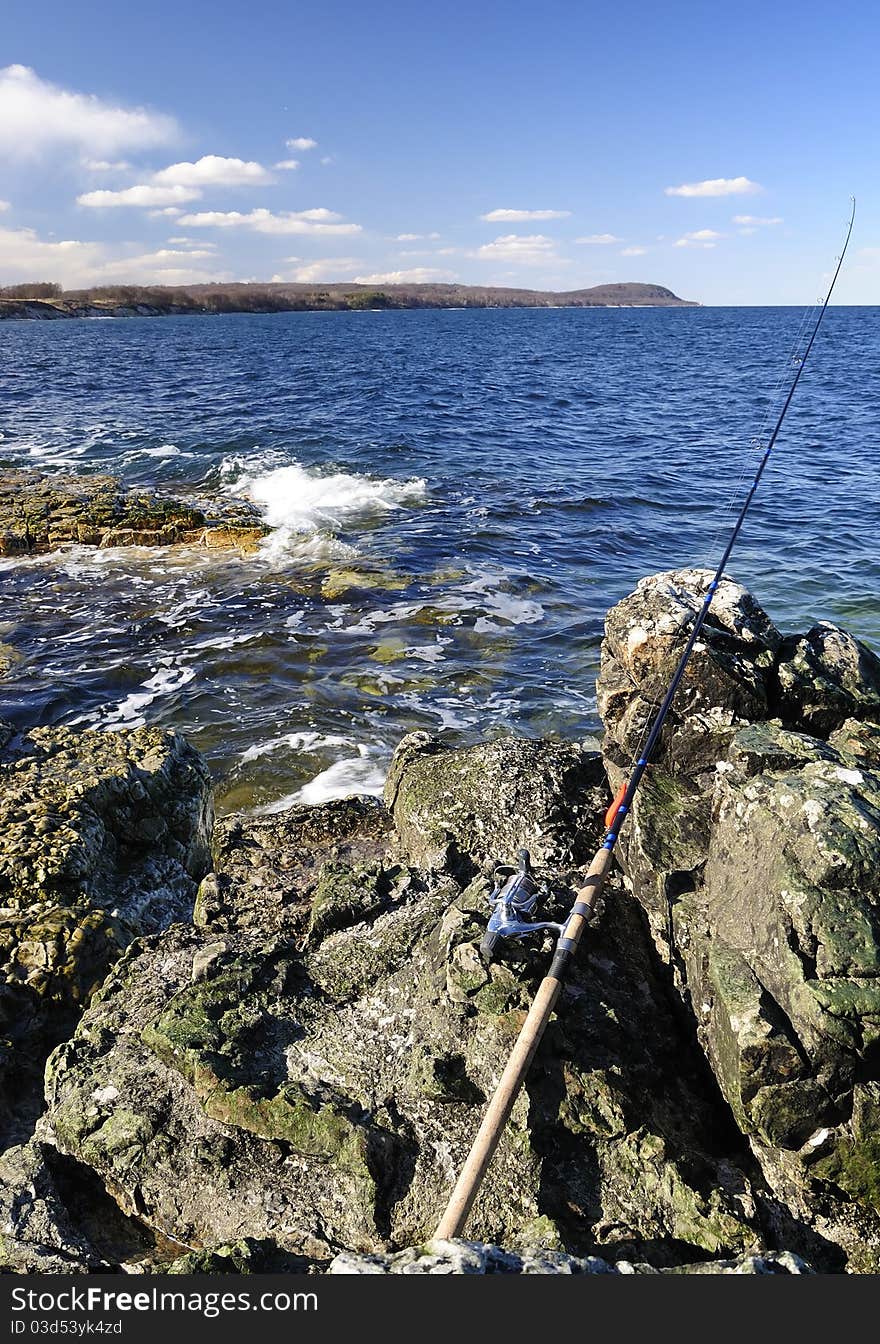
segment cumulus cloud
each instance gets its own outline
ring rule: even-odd
[[[207,256],[217,252],[217,244],[200,239],[196,240],[188,236],[182,235],[168,238],[167,243],[173,247],[186,247],[188,256]]]
[[[216,262],[213,248],[206,246],[198,250],[181,250],[165,247],[152,252],[138,251],[134,244],[114,245],[99,242],[75,240],[46,241],[32,229],[0,229],[0,255],[3,259],[4,279],[8,282],[42,280],[56,281],[66,288],[79,288],[109,282],[176,284],[229,280],[231,274],[199,269],[198,262]]]
[[[288,171],[293,171],[299,168],[299,161],[295,159],[287,159],[276,162],[274,166],[277,170]]]
[[[421,267],[394,271],[355,276],[355,283],[375,285],[379,284],[413,284],[451,282],[457,278],[453,272],[432,268]]]
[[[759,217],[751,215],[738,215],[733,217],[733,222],[737,224],[753,228],[780,225],[784,222],[782,217]]]
[[[322,258],[303,263],[291,272],[287,279],[300,283],[330,282],[342,279],[351,279],[353,274],[364,264],[361,259],[341,257],[335,258]],[[301,258],[292,257],[287,259],[288,262],[303,262]]]
[[[132,255],[124,254],[107,261],[101,266],[100,275],[102,279],[116,279],[131,283],[161,283],[165,284],[209,281],[226,277],[191,264],[200,261],[209,261],[216,266],[217,258],[212,249],[187,249],[161,248],[154,251]]]
[[[49,242],[42,240],[33,228],[11,229],[0,228],[0,253],[3,259],[3,271],[5,280],[51,280],[70,287],[88,283],[105,259],[105,249],[101,244],[72,240]]]
[[[710,248],[714,247],[716,242],[722,235],[716,231],[707,228],[687,233],[673,243],[674,247],[695,247]]]
[[[167,206],[194,200],[201,196],[201,190],[180,185],[163,186],[146,184],[141,184],[118,190],[97,190],[85,193],[77,197],[77,204],[92,208],[139,207],[152,207]]]
[[[403,242],[427,240],[437,240],[441,237],[440,233],[435,231],[430,233],[402,233],[395,236],[395,241]]]
[[[608,245],[618,243],[621,239],[610,233],[604,233],[579,237],[574,240],[576,244],[591,245]]]
[[[118,160],[114,161],[85,158],[81,161],[84,169],[91,172],[105,173],[106,172],[125,172],[130,170],[131,166],[127,160]]]
[[[490,243],[482,245],[473,255],[480,259],[501,262],[513,262],[519,264],[532,264],[556,259],[554,240],[544,235],[519,235],[511,234],[500,236]]]
[[[707,179],[696,183],[687,183],[677,186],[665,187],[665,194],[670,196],[691,197],[720,197],[743,194],[752,194],[762,191],[761,186],[744,176],[732,178]]]
[[[194,162],[181,162],[173,164],[153,174],[150,181],[158,185],[178,185],[186,187],[197,187],[255,185],[267,185],[273,182],[272,177],[262,165],[257,162],[215,155],[206,155]]]
[[[318,142],[310,137],[296,137],[285,140],[287,149],[304,152],[316,148]]]
[[[262,208],[245,213],[234,211],[209,211],[184,215],[179,222],[184,227],[246,228],[262,234],[278,234],[349,235],[361,232],[361,226],[353,223],[338,222],[341,216],[323,208],[294,212],[275,212]]]
[[[0,213],[8,211],[11,207],[10,202],[5,200],[0,200]]]
[[[25,157],[40,154],[52,149],[75,146],[91,156],[102,158],[124,149],[147,149],[167,143],[177,138],[178,128],[173,118],[144,109],[118,106],[93,95],[70,91],[40,78],[33,69],[16,63],[0,70],[0,152],[13,157]]]
[[[647,248],[640,246],[630,246],[620,250],[620,256],[639,256],[647,254]]]
[[[496,209],[480,216],[484,222],[517,222],[541,220],[552,220],[570,217],[572,211],[543,209],[535,210],[507,209]]]

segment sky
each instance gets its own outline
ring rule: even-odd
[[[65,286],[251,280],[400,282],[442,281],[565,290],[618,281],[654,282],[704,304],[810,304],[828,282],[854,194],[859,209],[851,252],[835,296],[839,303],[880,304],[880,176],[877,171],[880,8],[869,0],[721,5],[693,2],[463,0],[321,0],[178,0],[131,6],[108,0],[3,0],[0,36],[0,285],[52,279]]]

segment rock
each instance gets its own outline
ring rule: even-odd
[[[270,529],[264,524],[258,509],[247,501],[225,498],[184,502],[157,492],[126,488],[117,478],[106,475],[79,476],[47,475],[32,471],[8,468],[0,471],[0,556],[49,551],[68,543],[99,546],[197,544],[214,548],[234,548],[252,552]]]
[[[819,622],[806,635],[788,637],[781,645],[776,673],[778,687],[775,698],[775,708],[784,721],[820,737],[826,737],[847,719],[880,719],[880,659],[864,644],[846,631],[828,622]]]
[[[880,1263],[880,1150],[874,1134],[876,1056],[880,1043],[880,888],[880,726],[863,720],[879,705],[876,657],[834,626],[817,626],[806,636],[780,638],[760,609],[731,584],[737,610],[748,615],[748,625],[734,621],[739,648],[712,629],[693,668],[618,847],[632,889],[648,913],[656,946],[671,966],[684,1004],[694,1012],[701,1043],[739,1127],[748,1138],[773,1198],[807,1235],[835,1244],[852,1268],[876,1270]],[[646,700],[667,678],[675,656],[661,638],[626,637],[627,622],[637,615],[641,632],[671,629],[685,601],[680,589],[696,587],[693,571],[646,581],[609,616],[599,698],[607,716],[606,758],[612,786],[623,777],[633,743],[633,727],[646,718]]]
[[[53,1147],[32,1140],[26,1145],[10,1148],[0,1158],[0,1273],[96,1273],[119,1269],[122,1265],[140,1266],[155,1253],[154,1239],[144,1227],[126,1217],[90,1170],[59,1155]]]
[[[799,1257],[788,1252],[768,1253],[762,1256],[744,1256],[731,1260],[701,1262],[659,1271],[647,1264],[624,1261],[612,1262],[596,1257],[578,1257],[559,1252],[535,1249],[518,1252],[507,1251],[495,1245],[458,1240],[446,1241],[435,1240],[422,1247],[409,1248],[391,1255],[360,1256],[345,1252],[334,1258],[326,1272],[333,1275],[352,1274],[477,1274],[561,1274],[565,1275],[604,1274],[706,1273],[717,1274],[809,1274],[813,1272]]]
[[[447,876],[411,866],[386,811],[376,803],[350,802],[221,824],[214,847],[218,872],[202,885],[195,927],[179,925],[130,946],[66,1043],[50,1059],[41,1140],[94,1171],[124,1209],[162,1237],[199,1249],[252,1240],[317,1262],[344,1250],[379,1256],[391,1245],[417,1245],[432,1232],[547,959],[539,947],[518,949],[487,969],[476,954],[485,923],[487,885],[481,878],[464,887]],[[474,1234],[507,1246],[538,1245],[670,1265],[681,1260],[759,1253],[763,1241],[747,1174],[717,1148],[725,1127],[723,1111],[694,1045],[683,1038],[657,971],[643,919],[631,897],[611,890],[605,915],[570,983],[474,1212]]]
[[[208,840],[212,821],[210,779],[202,759],[179,736],[150,728],[124,733],[76,732],[63,728],[40,728],[9,738],[0,752],[0,1032],[0,1069],[7,1098],[19,1093],[18,1122],[8,1110],[2,1119],[6,1127],[33,1123],[28,1100],[49,1049],[67,1034],[121,952],[138,934],[159,929],[190,914],[198,880],[209,864]]]
[[[482,864],[511,863],[519,847],[530,849],[534,862],[564,869],[586,861],[600,812],[607,806],[600,753],[584,751],[577,745],[554,740],[536,741],[507,737],[456,750],[443,747],[440,740],[422,731],[406,736],[397,748],[387,779],[385,797],[409,859],[425,868],[448,868],[470,878]]]

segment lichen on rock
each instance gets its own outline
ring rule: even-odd
[[[727,580],[720,587],[722,630],[710,620],[701,658],[694,663],[619,848],[630,885],[648,913],[658,950],[672,965],[683,1001],[693,1012],[708,1060],[772,1191],[803,1223],[835,1241],[860,1265],[880,1266],[877,1147],[869,1133],[863,1079],[872,1077],[880,1032],[880,725],[880,662],[864,645],[827,623],[804,635],[780,637],[757,605]],[[632,744],[632,725],[645,717],[645,689],[661,684],[683,641],[640,645],[640,661],[635,661],[624,636],[637,609],[642,628],[671,630],[682,605],[693,611],[710,576],[687,571],[647,580],[609,615],[598,697],[607,714],[605,751],[612,783],[622,777]]]

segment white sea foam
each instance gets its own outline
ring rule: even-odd
[[[100,717],[99,726],[106,728],[119,727],[133,728],[143,726],[146,721],[142,712],[159,699],[175,693],[193,680],[196,674],[193,668],[168,665],[159,668],[152,676],[141,684],[141,689],[131,693],[114,708],[106,711]]]
[[[255,810],[257,815],[267,815],[282,812],[294,805],[301,804],[315,805],[336,799],[357,795],[382,796],[387,769],[370,755],[368,747],[358,747],[359,755],[337,761],[294,792]]]
[[[350,739],[336,735],[327,735],[314,731],[295,731],[249,747],[241,756],[241,764],[246,763],[284,748],[295,751],[312,752],[331,747],[352,745]]]
[[[260,631],[233,635],[222,635],[206,639],[189,645],[190,650],[228,650],[238,646],[246,644],[260,637]]]
[[[427,489],[423,480],[374,479],[367,476],[343,472],[323,475],[294,464],[265,467],[278,456],[257,454],[253,459],[229,458],[223,465],[220,476],[230,480],[233,466],[238,469],[229,486],[232,493],[245,494],[261,507],[267,522],[276,532],[263,543],[262,552],[269,558],[277,558],[294,545],[305,559],[338,559],[355,553],[334,538],[308,536],[312,534],[332,532],[350,525],[357,518],[386,514],[424,498]],[[310,539],[310,553],[301,551],[305,537]]]
[[[165,444],[154,447],[143,449],[141,455],[158,458],[168,458],[182,456],[182,450],[174,444]]]

